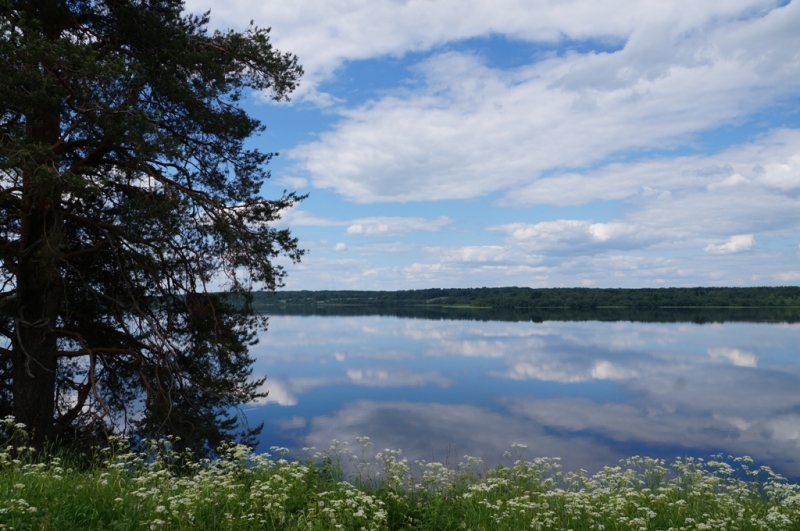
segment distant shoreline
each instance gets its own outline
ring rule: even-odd
[[[800,287],[795,286],[775,287],[720,288],[714,287],[676,288],[526,288],[515,287],[493,288],[469,288],[373,291],[342,290],[255,292],[253,302],[256,307],[315,306],[357,306],[477,309],[559,310],[618,309],[783,309],[800,308]]]

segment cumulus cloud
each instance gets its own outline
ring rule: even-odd
[[[755,168],[759,180],[766,185],[785,191],[796,190],[800,188],[800,154],[796,154],[783,161],[770,163],[765,166],[759,166]]]
[[[287,419],[281,419],[275,422],[278,426],[284,430],[300,429],[306,427],[307,423],[306,419],[302,417],[298,416],[294,416]]]
[[[620,51],[556,56],[510,71],[493,68],[474,55],[447,51],[430,58],[418,67],[424,90],[389,95],[342,114],[343,120],[316,141],[294,149],[291,154],[317,187],[330,188],[353,202],[422,201],[471,198],[532,183],[545,172],[565,168],[585,168],[605,161],[613,154],[633,150],[673,147],[686,143],[688,136],[735,120],[800,90],[797,73],[800,66],[793,58],[800,43],[795,27],[800,17],[800,4],[792,3],[752,18],[690,27],[676,33],[681,24],[643,20]]]
[[[348,224],[346,232],[349,234],[368,235],[366,236],[379,235],[399,234],[411,232],[436,232],[441,230],[446,226],[452,223],[452,219],[446,216],[441,216],[433,219],[414,217],[377,217],[363,218],[351,220]]]
[[[346,375],[351,384],[373,387],[415,387],[432,385],[442,387],[447,387],[452,384],[451,380],[436,372],[426,372],[422,373],[395,368],[391,369],[360,368],[356,369],[348,369]]]
[[[428,350],[427,354],[433,356],[455,356],[496,358],[503,357],[506,353],[507,345],[502,341],[479,340],[471,339],[463,340],[444,340],[436,344],[435,347]]]
[[[567,470],[582,468],[594,473],[602,466],[635,452],[674,460],[675,451],[701,454],[722,451],[736,455],[751,455],[758,460],[767,458],[782,473],[796,476],[800,471],[796,458],[799,415],[792,410],[792,385],[797,385],[797,374],[777,378],[767,375],[755,376],[753,371],[721,373],[701,370],[695,364],[696,377],[682,377],[685,366],[674,370],[661,366],[640,380],[630,380],[625,390],[636,395],[635,402],[616,402],[577,396],[559,396],[552,398],[509,396],[498,399],[500,410],[459,404],[359,401],[345,404],[332,415],[313,418],[305,446],[326,447],[332,439],[353,441],[358,436],[368,435],[377,448],[401,448],[408,459],[442,460],[455,446],[458,455],[480,456],[492,467],[512,442],[528,443],[528,458],[539,456],[561,457]],[[731,394],[731,388],[754,390],[738,397]]]
[[[611,403],[576,397],[562,397],[554,399],[510,398],[504,402],[513,413],[564,435],[566,440],[571,434],[597,437],[599,445],[603,439],[633,445],[651,444],[661,447],[680,447],[708,452],[721,450],[734,455],[749,455],[766,458],[763,449],[768,446],[770,460],[785,474],[798,475],[800,468],[793,456],[797,450],[798,433],[797,422],[800,415],[789,412],[774,412],[767,418],[757,414],[727,414],[715,413],[716,405],[704,405],[701,398],[697,404],[683,403],[680,412],[667,407],[652,396],[644,395],[637,404]]]
[[[542,426],[520,417],[514,417],[472,405],[429,403],[359,401],[347,404],[330,417],[317,417],[312,420],[310,430],[304,442],[305,446],[327,447],[333,439],[353,441],[360,436],[369,436],[375,448],[401,449],[404,457],[411,461],[420,460],[444,462],[448,455],[457,462],[465,455],[480,457],[490,466],[498,464],[513,442],[528,444],[530,459],[537,456],[562,457],[568,471],[583,468],[593,471],[624,456],[607,447],[598,445],[589,437],[576,436],[568,439],[547,433]]]
[[[774,278],[784,282],[793,282],[800,281],[800,271],[791,271],[787,272],[775,273]]]
[[[521,223],[514,223],[490,227],[490,229],[505,232],[512,241],[533,250],[578,249],[587,246],[601,244],[605,247],[628,247],[636,240],[641,240],[643,236],[641,229],[633,225],[620,222],[602,223],[594,223],[582,220],[557,220],[533,224]]]
[[[320,217],[306,211],[296,208],[287,211],[282,215],[281,220],[282,224],[297,227],[329,227],[346,225],[348,221],[342,220],[338,220]]]
[[[596,380],[616,380],[623,381],[639,377],[639,372],[629,363],[620,363],[604,359],[594,359],[576,355],[568,350],[557,354],[553,352],[552,345],[542,345],[537,349],[526,349],[526,353],[506,356],[505,361],[508,368],[504,371],[493,371],[492,376],[517,380],[537,380],[564,383],[578,383]]]
[[[514,380],[533,380],[550,381],[562,383],[572,383],[583,382],[591,379],[590,375],[569,369],[565,363],[555,362],[533,362],[529,360],[519,359],[514,361],[506,372],[495,372],[491,374],[495,376],[504,377]]]
[[[215,25],[239,27],[248,20],[273,28],[272,40],[280,49],[297,53],[306,71],[296,101],[331,107],[329,129],[289,151],[291,164],[280,179],[287,186],[325,188],[352,202],[427,202],[432,216],[331,219],[300,211],[285,214],[284,226],[338,230],[290,271],[290,288],[394,289],[435,285],[553,285],[638,286],[793,282],[794,258],[781,254],[748,261],[750,256],[777,249],[770,239],[797,232],[800,183],[800,136],[797,130],[764,131],[764,125],[749,125],[762,111],[780,113],[799,94],[800,3],[775,0],[739,0],[708,2],[647,0],[633,4],[609,1],[485,0],[301,0],[297,2],[189,0],[186,7],[198,13],[210,8]],[[363,242],[462,227],[462,218],[442,223],[435,201],[480,198],[513,207],[615,204],[611,216],[557,212],[552,216],[490,216],[491,233],[473,232],[462,248],[428,238],[391,264],[375,262],[379,247],[357,246],[342,237],[364,236]],[[349,90],[339,90],[364,59],[389,68],[404,81],[375,92],[359,84],[357,104],[347,100]],[[748,143],[710,154],[703,135],[735,123],[753,129]],[[482,51],[506,39],[510,48],[525,47],[531,54],[509,68]],[[760,245],[743,254],[747,241],[727,239],[733,235],[757,237]],[[347,243],[347,253],[338,253],[335,242]],[[736,269],[730,267],[730,254],[738,252]]]
[[[637,67],[650,75],[657,75],[657,66],[670,58],[669,48],[682,40],[691,40],[692,31],[722,25],[741,25],[741,21],[774,9],[780,4],[774,0],[734,0],[722,3],[698,3],[687,0],[664,3],[656,0],[627,4],[606,0],[602,1],[582,0],[565,3],[554,3],[546,1],[499,0],[490,3],[479,0],[429,0],[409,2],[386,0],[299,0],[290,4],[273,0],[233,0],[222,3],[217,0],[189,0],[186,4],[188,9],[197,13],[212,9],[212,22],[218,27],[239,27],[253,18],[258,25],[273,27],[273,40],[280,49],[298,54],[307,73],[303,90],[323,103],[330,103],[331,96],[318,93],[315,86],[345,62],[389,55],[400,56],[410,51],[424,51],[453,41],[493,35],[504,35],[516,40],[555,42],[565,39],[577,40],[594,39],[609,42],[635,42],[639,48],[652,49],[657,55],[649,62],[642,57]],[[613,72],[621,80],[628,80],[639,72]],[[711,55],[716,50],[708,44],[698,55]],[[592,75],[591,68],[575,72],[575,77]],[[613,60],[594,68],[613,67]],[[738,37],[748,41],[754,40],[745,33]]]
[[[772,240],[794,236],[800,228],[800,219],[795,215],[800,207],[800,196],[788,188],[785,172],[800,155],[800,130],[778,129],[751,142],[710,155],[661,158],[611,164],[583,173],[553,174],[513,194],[515,207],[534,204],[581,205],[599,200],[618,201],[624,204],[609,220],[568,219],[534,222],[517,221],[483,227],[504,237],[501,245],[425,246],[426,258],[409,252],[407,263],[398,262],[396,270],[381,269],[380,281],[357,279],[363,287],[427,287],[431,285],[471,286],[480,285],[526,285],[531,286],[578,285],[583,280],[595,280],[595,286],[628,287],[667,285],[750,285],[768,282],[784,283],[797,281],[795,253],[774,254]],[[736,269],[725,262],[731,255],[730,251],[738,251]],[[342,276],[352,277],[354,266],[342,265]],[[319,266],[322,276],[336,270],[326,263]],[[690,250],[692,254],[676,255],[671,251]],[[753,238],[749,253],[743,252],[749,243],[748,234]],[[511,214],[527,217],[527,212],[516,210]],[[317,274],[305,280],[315,282]]]
[[[511,257],[504,247],[495,245],[486,245],[484,246],[468,246],[454,247],[436,246],[426,247],[425,250],[429,255],[434,256],[439,260],[445,262],[496,262],[505,260]]]
[[[261,392],[268,392],[267,396],[258,400],[254,403],[261,405],[275,403],[281,406],[294,406],[298,404],[298,399],[294,391],[290,382],[284,378],[278,378],[274,377],[268,379],[259,390]]]
[[[700,197],[709,204],[724,203],[723,198],[731,196],[755,198],[754,210],[763,208],[762,198],[782,204],[791,202],[792,197],[782,192],[792,191],[796,179],[800,179],[800,130],[777,129],[751,142],[728,148],[714,154],[656,158],[609,164],[584,172],[558,172],[524,185],[510,193],[502,200],[503,205],[526,206],[542,204],[569,205],[581,205],[597,201],[621,200],[645,207],[669,202],[675,197]]]
[[[601,466],[634,452],[655,453],[668,450],[671,459],[676,449],[703,453],[722,452],[768,459],[780,470],[800,476],[800,465],[795,458],[798,448],[797,388],[800,384],[800,369],[788,361],[799,324],[769,325],[754,323],[699,325],[689,323],[456,321],[367,317],[309,321],[308,317],[275,316],[270,323],[279,336],[269,347],[255,347],[253,355],[279,364],[288,359],[317,367],[331,361],[325,376],[271,378],[295,404],[302,394],[322,386],[345,385],[374,387],[429,386],[469,389],[473,379],[462,377],[468,363],[484,377],[486,388],[498,390],[497,400],[490,406],[397,402],[362,401],[333,403],[323,417],[306,420],[310,427],[304,446],[325,447],[334,438],[341,440],[368,434],[378,448],[403,448],[406,456],[430,459],[433,453],[445,452],[449,442],[458,445],[459,452],[497,459],[512,441],[527,442],[534,455],[562,456],[570,468]],[[535,397],[515,394],[522,386],[514,383],[514,396],[506,396],[507,380],[526,381],[538,380],[563,384],[562,392]],[[311,329],[320,329],[317,338],[289,348],[287,339]],[[591,382],[602,381],[614,388],[613,399],[603,399]],[[403,347],[389,353],[383,346],[397,342]],[[454,362],[441,363],[444,355]]]
[[[300,377],[285,379],[272,379],[264,385],[261,391],[269,391],[268,396],[258,400],[253,404],[262,405],[273,403],[283,406],[294,406],[298,404],[299,400],[298,396],[317,388],[336,385],[349,384],[367,387],[413,387],[430,386],[447,387],[452,384],[451,380],[436,372],[426,372],[422,373],[401,369],[357,368],[347,370],[344,376],[331,375],[323,377],[307,378]]]
[[[628,288],[678,286],[691,287],[700,285],[717,286],[786,285],[798,280],[796,252],[781,252],[782,233],[777,231],[771,234],[763,231],[757,236],[763,245],[755,246],[752,251],[735,254],[711,254],[703,251],[711,236],[723,244],[728,235],[753,223],[757,226],[770,221],[771,211],[759,219],[731,218],[720,220],[726,229],[709,227],[715,234],[704,233],[703,226],[692,224],[691,211],[706,219],[701,209],[705,206],[702,201],[685,202],[689,210],[685,214],[671,210],[653,212],[653,219],[643,221],[655,225],[643,232],[640,246],[635,241],[585,242],[571,246],[562,243],[545,249],[534,249],[529,243],[503,238],[503,259],[482,261],[463,259],[456,253],[438,255],[426,251],[423,257],[416,251],[423,246],[391,247],[392,255],[384,255],[382,250],[371,245],[348,245],[347,253],[330,253],[330,258],[314,247],[310,258],[299,265],[291,265],[291,273],[287,280],[287,289],[330,289],[337,286],[341,289],[425,289],[435,286],[462,287],[491,286],[527,286],[539,288],[581,285],[582,281],[590,279],[595,287]],[[669,221],[675,221],[675,231],[670,233],[667,226]],[[349,260],[336,260],[337,256],[348,256]],[[729,260],[736,256],[735,264]]]
[[[736,366],[743,367],[757,367],[758,357],[752,352],[734,348],[720,347],[715,348],[709,348],[708,353],[711,358],[725,360]]]
[[[302,210],[295,209],[286,213],[281,220],[283,224],[295,227],[346,227],[346,234],[357,235],[378,236],[404,234],[412,232],[439,232],[454,221],[448,216],[440,216],[433,218],[390,216],[357,218],[347,220],[323,218]]]
[[[755,244],[755,237],[751,234],[740,235],[732,236],[726,243],[717,245],[715,244],[710,244],[705,247],[705,252],[712,254],[728,254],[741,252],[751,250]]]
[[[796,130],[749,136],[752,142],[710,155],[672,156],[670,149],[703,145],[703,134],[731,124],[745,123],[759,111],[778,109],[799,94],[800,3],[765,0],[707,2],[647,0],[636,4],[588,0],[554,3],[543,0],[420,0],[408,3],[388,0],[301,0],[297,2],[189,0],[187,8],[198,13],[210,8],[215,25],[239,27],[250,19],[263,26],[273,26],[272,41],[283,50],[297,53],[306,71],[297,100],[332,108],[333,124],[313,140],[289,150],[293,164],[280,179],[289,186],[326,188],[353,202],[426,202],[487,197],[503,206],[623,204],[611,217],[560,213],[550,219],[496,217],[490,223],[507,236],[504,242],[482,233],[461,248],[425,241],[426,249],[388,266],[363,257],[379,252],[347,242],[347,254],[337,254],[334,242],[313,251],[287,280],[292,287],[328,288],[333,286],[386,289],[438,285],[524,284],[529,285],[671,285],[756,282],[753,277],[790,283],[792,267],[784,256],[746,266],[742,253],[736,275],[722,261],[747,246],[747,241],[726,241],[732,235],[757,235],[760,250],[774,249],[769,240],[798,229],[796,217],[800,187],[800,141]],[[462,221],[445,221],[434,216],[329,219],[306,212],[286,213],[285,226],[326,228],[348,236],[383,237],[441,231]],[[334,94],[344,66],[391,59],[404,82],[371,94],[374,99],[354,105],[344,90]],[[534,43],[529,60],[501,67],[469,39]],[[699,256],[663,252],[693,250]],[[342,235],[331,236],[328,241],[341,243]],[[661,155],[641,158],[652,150]]]
[[[288,187],[293,189],[297,189],[306,188],[309,184],[308,179],[300,177],[284,176],[280,180],[281,183]]]

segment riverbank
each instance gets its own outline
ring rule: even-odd
[[[400,451],[386,450],[377,453],[372,463],[365,460],[370,442],[361,437],[361,447],[352,454],[342,442],[320,452],[310,449],[299,459],[287,459],[285,448],[272,448],[272,455],[251,453],[246,447],[232,445],[221,449],[218,460],[198,459],[172,452],[170,441],[148,442],[142,452],[132,452],[123,439],[100,451],[88,467],[61,457],[35,458],[24,449],[0,452],[0,529],[80,530],[333,530],[337,529],[480,530],[561,529],[605,531],[655,529],[800,530],[800,486],[788,482],[767,468],[755,466],[749,458],[678,459],[669,466],[658,460],[636,457],[608,466],[596,475],[562,474],[558,459],[524,458],[531,450],[515,443],[505,457],[508,464],[486,470],[478,459],[466,457],[456,466],[422,462],[408,463]]]
[[[328,291],[295,291],[259,292],[253,293],[253,302],[257,308],[288,306],[366,306],[391,308],[406,307],[478,308],[538,310],[650,309],[711,309],[800,308],[800,286],[766,287],[703,287],[681,288],[537,288],[515,287],[487,288],[434,289],[387,291],[336,290]]]

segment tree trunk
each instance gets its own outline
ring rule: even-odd
[[[60,113],[44,109],[25,116],[29,145],[33,145],[30,163],[22,168],[23,182],[18,271],[16,279],[17,305],[14,326],[16,335],[12,347],[13,402],[12,411],[17,421],[25,424],[32,436],[31,444],[40,451],[52,437],[54,429],[55,397],[58,360],[58,341],[55,331],[63,297],[63,286],[60,263],[64,244],[60,175],[57,163],[49,148],[55,144],[60,134]]]
[[[20,325],[19,329],[22,340],[21,346],[15,349],[12,360],[13,366],[13,411],[16,421],[24,423],[31,434],[30,445],[41,451],[52,437],[55,400],[55,392],[57,361],[55,354],[55,342],[42,329]]]
[[[24,186],[32,192],[30,198],[23,197],[26,213],[22,219],[20,245],[22,250],[17,281],[16,340],[12,346],[13,388],[13,412],[18,422],[25,423],[33,433],[33,445],[40,449],[52,435],[55,404],[56,374],[58,362],[58,343],[55,333],[63,292],[59,260],[62,244],[62,233],[60,209],[58,203],[60,196],[54,186],[41,186],[42,182]],[[32,178],[38,181],[47,181],[56,177],[39,175]],[[52,173],[52,169],[48,168],[39,173]]]
[[[17,293],[18,307],[15,325],[17,337],[12,348],[13,384],[13,411],[17,421],[24,423],[33,433],[33,445],[40,449],[52,435],[54,410],[58,346],[56,336],[52,331],[56,327],[62,295],[62,288],[58,260],[61,228],[57,205],[44,201],[41,193],[31,199],[36,202],[22,220],[21,241],[22,252],[17,279]]]

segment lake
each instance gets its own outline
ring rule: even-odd
[[[800,323],[736,320],[698,324],[677,319],[673,322],[531,320],[526,318],[497,320],[462,311],[451,318],[441,313],[424,317],[381,315],[271,315],[269,329],[253,349],[255,375],[268,375],[269,397],[261,404],[245,407],[250,423],[265,422],[258,451],[267,451],[272,445],[289,447],[293,456],[304,447],[328,448],[333,439],[354,443],[357,436],[369,436],[377,449],[400,448],[408,459],[457,463],[466,454],[483,458],[492,467],[515,442],[529,445],[523,457],[560,457],[566,470],[584,469],[592,473],[625,457],[642,454],[672,461],[676,456],[748,455],[795,481],[800,475]]]

